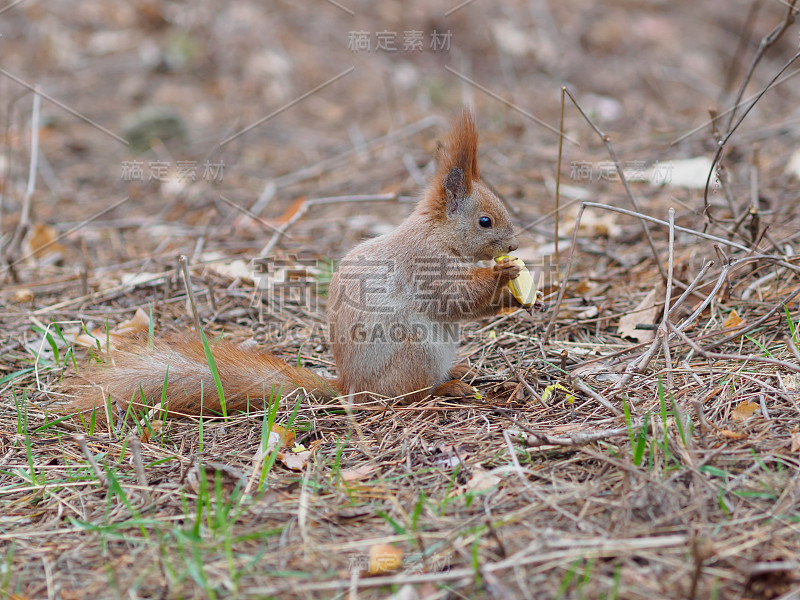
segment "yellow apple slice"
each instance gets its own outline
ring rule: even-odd
[[[507,258],[513,259],[514,262],[521,270],[520,274],[514,279],[508,282],[507,286],[515,298],[526,308],[534,305],[537,300],[537,294],[536,283],[524,263],[520,258],[509,255],[503,255],[494,259],[498,263]]]

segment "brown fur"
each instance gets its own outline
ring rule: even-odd
[[[79,387],[74,379],[72,385],[77,396],[75,401],[64,409],[68,412],[91,412],[97,405],[100,418],[104,416],[104,399],[110,397],[113,405],[125,410],[132,399],[136,405],[160,407],[164,382],[167,378],[166,402],[170,415],[199,414],[202,405],[203,414],[222,414],[222,408],[202,343],[195,334],[169,335],[158,339],[151,345],[143,338],[132,338],[113,353],[113,365],[94,365],[81,375],[92,384]],[[329,382],[309,370],[292,366],[274,356],[255,349],[246,349],[232,342],[221,341],[210,345],[222,385],[227,411],[259,410],[270,401],[271,394],[286,393],[301,387],[319,397],[332,397],[341,395],[334,382]]]
[[[438,385],[433,391],[434,395],[446,397],[468,397],[474,394],[475,392],[474,388],[464,381],[455,379]]]
[[[477,152],[478,136],[474,117],[471,111],[465,108],[453,123],[445,145],[439,148],[437,155],[437,170],[424,197],[423,201],[432,218],[440,220],[446,220],[448,199],[442,188],[443,181],[453,167],[457,167],[464,173],[466,194],[472,194],[472,183],[481,179],[477,159]]]
[[[413,400],[433,391],[450,395],[471,395],[472,387],[458,380],[460,369],[452,370],[459,339],[458,323],[494,314],[507,307],[519,306],[505,285],[520,269],[508,261],[480,269],[475,263],[516,250],[517,244],[509,214],[503,204],[480,179],[477,157],[477,135],[473,114],[465,109],[455,121],[440,156],[437,172],[413,213],[392,233],[360,243],[342,261],[331,282],[328,311],[331,345],[340,377],[329,382],[308,370],[293,367],[273,356],[223,341],[212,347],[229,411],[262,406],[272,389],[287,392],[301,387],[321,398],[363,392]],[[83,388],[71,410],[87,411],[104,402],[103,389],[123,408],[132,400],[152,406],[160,403],[164,381],[169,366],[167,397],[170,414],[199,413],[202,396],[204,412],[219,412],[221,407],[201,343],[194,334],[160,339],[150,348],[145,340],[134,340],[114,355],[115,366],[90,370],[87,378],[95,384]],[[491,221],[490,228],[480,224],[487,216]]]
[[[454,123],[446,146],[440,154],[437,173],[414,212],[392,233],[361,243],[343,259],[331,283],[329,299],[329,322],[331,345],[340,375],[339,384],[345,392],[372,391],[389,397],[403,395],[409,400],[417,398],[449,380],[458,341],[458,323],[496,313],[504,308],[519,305],[504,285],[520,272],[514,265],[506,262],[480,269],[474,263],[513,251],[517,246],[510,217],[504,205],[479,178],[477,159],[477,136],[472,115],[466,110]],[[460,170],[466,180],[448,189],[445,180],[454,168]],[[491,217],[494,226],[487,230],[478,225],[481,216]],[[401,333],[395,339],[382,334],[393,327]],[[410,335],[415,331],[423,331],[423,340]]]

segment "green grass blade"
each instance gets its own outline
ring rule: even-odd
[[[227,408],[225,400],[224,391],[216,364],[207,339],[203,331],[201,329],[200,334],[207,362],[216,387],[222,413],[223,419],[227,419]]]

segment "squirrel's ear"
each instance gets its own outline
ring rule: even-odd
[[[438,164],[437,175],[433,178],[426,204],[438,218],[446,218],[458,210],[463,204],[463,199],[471,194],[473,181],[478,181],[480,177],[477,161],[477,133],[474,117],[470,109],[465,109],[454,121],[446,143],[437,148],[436,158]]]
[[[464,172],[460,167],[452,167],[442,181],[443,191],[446,195],[447,201],[447,211],[448,215],[456,214],[463,205],[464,198],[467,194]]]
[[[470,110],[465,108],[462,112],[454,121],[445,147],[445,151],[441,153],[441,162],[440,167],[444,173],[449,173],[454,166],[462,170],[464,178],[466,194],[470,194],[472,181],[480,180],[480,175],[477,162],[477,146],[478,138],[474,116]]]

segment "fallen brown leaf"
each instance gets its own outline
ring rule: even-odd
[[[375,467],[371,465],[367,464],[356,468],[346,470],[341,472],[341,476],[343,480],[348,482],[366,479],[375,469]]]
[[[638,342],[643,342],[650,341],[654,338],[655,330],[646,330],[636,329],[637,324],[651,324],[655,322],[659,306],[656,302],[660,291],[660,286],[656,286],[639,302],[635,308],[621,317],[619,323],[617,331],[618,335],[624,338],[630,338]]]
[[[369,566],[368,573],[371,575],[377,575],[398,569],[402,566],[403,550],[388,544],[377,544],[370,547],[369,556]]]
[[[759,407],[757,404],[747,400],[744,400],[731,412],[731,418],[737,421],[743,421],[749,419]]]
[[[724,437],[733,440],[739,440],[748,438],[747,434],[739,432],[735,432],[729,429],[721,429],[717,432]]]
[[[800,432],[796,426],[791,435],[791,449],[790,447],[791,452],[796,452],[800,451]]]
[[[277,433],[280,437],[280,447],[290,447],[294,445],[295,439],[295,433],[294,431],[275,424],[273,424],[271,428],[271,433]]]
[[[113,333],[124,335],[131,335],[149,330],[150,320],[148,314],[141,308],[138,307],[133,317],[129,320],[119,323],[116,328],[114,328]]]
[[[112,348],[118,347],[127,337],[131,337],[149,330],[150,318],[142,308],[138,308],[132,318],[126,321],[121,322],[114,328],[107,332],[105,328],[97,328],[88,333],[83,332],[76,334],[75,339],[76,344],[86,347],[96,348],[99,342],[100,349],[104,351],[108,349],[106,347],[107,339]]]
[[[107,350],[106,344],[107,338],[112,348],[117,346],[124,341],[124,336],[110,332],[106,335],[105,331],[99,329],[95,329],[90,334],[84,333],[76,334],[75,341],[77,345],[89,348],[97,348],[98,344],[101,351]]]
[[[16,303],[27,303],[31,302],[35,298],[34,293],[30,289],[26,288],[22,288],[15,290],[12,296],[12,301]]]
[[[472,477],[467,482],[465,487],[467,491],[485,491],[497,485],[501,482],[501,478],[488,471],[479,468],[475,468]]]
[[[151,436],[157,434],[162,428],[164,424],[164,420],[155,420],[150,422],[150,427],[145,427],[141,436],[141,442],[146,443],[151,439]]]
[[[311,451],[303,451],[298,453],[288,452],[284,452],[278,453],[277,458],[283,465],[292,470],[297,471],[302,471],[308,463],[312,453]]]
[[[737,327],[745,321],[740,317],[734,308],[724,322],[723,325],[726,328],[733,328]]]
[[[56,229],[49,225],[41,223],[36,223],[32,228],[23,241],[23,251],[25,255],[31,256],[39,260],[46,258],[50,258],[54,259],[63,257],[66,248],[57,242],[58,236]]]

